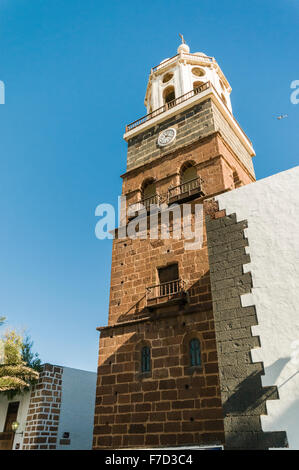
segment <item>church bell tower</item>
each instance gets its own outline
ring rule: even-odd
[[[206,231],[204,223],[202,247],[186,250],[184,238],[167,238],[117,237],[113,241],[109,317],[107,326],[99,327],[100,338],[93,449],[157,448],[220,445],[225,445],[224,417],[220,389],[219,372]],[[123,224],[128,226],[141,206],[145,211],[145,219],[150,217],[150,207],[190,204],[194,210],[196,204],[202,205],[206,214],[214,196],[255,181],[252,159],[254,150],[250,141],[234,117],[230,99],[231,87],[215,58],[200,52],[191,53],[183,38],[176,55],[166,59],[151,69],[145,96],[146,115],[127,125],[124,138],[128,145],[126,173],[122,175],[122,194],[126,199],[128,211]]]

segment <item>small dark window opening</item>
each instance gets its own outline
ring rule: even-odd
[[[158,269],[159,283],[162,284],[168,282],[174,281],[179,279],[178,264],[173,264],[168,266],[161,268]]]
[[[146,372],[150,372],[150,348],[146,346],[145,345],[142,349],[141,354],[141,371],[145,373]]]
[[[164,91],[164,95],[163,93],[165,103],[169,103],[174,100],[175,100],[175,92],[174,87],[170,86]]]
[[[171,295],[176,294],[179,290],[180,286],[179,279],[178,264],[174,264],[158,269],[159,285],[159,291],[158,296],[162,297]]]
[[[197,81],[193,83],[193,90],[196,90],[204,84],[204,82]]]
[[[187,165],[189,166],[185,167],[181,173],[181,184],[184,184],[197,178],[197,172],[196,168],[192,165]]]
[[[142,198],[144,199],[148,199],[154,197],[156,194],[156,186],[154,182],[152,181],[148,181],[144,186],[142,192]]]
[[[168,103],[174,100],[175,100],[175,92],[173,91],[169,93],[168,93],[165,98],[165,102]]]
[[[189,344],[190,364],[192,366],[200,366],[201,364],[200,344],[199,340],[196,338],[195,338],[191,340]]]

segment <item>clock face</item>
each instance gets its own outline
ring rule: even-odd
[[[161,132],[158,138],[158,145],[161,146],[166,146],[173,142],[176,136],[176,131],[174,128],[170,128]]]

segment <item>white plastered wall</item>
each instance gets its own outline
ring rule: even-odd
[[[59,422],[57,444],[57,449],[66,450],[91,450],[92,445],[94,414],[96,386],[97,373],[91,372],[65,367],[64,366],[62,378],[62,398]],[[65,432],[70,432],[70,445],[61,445],[60,442]]]
[[[261,379],[264,386],[277,385],[280,400],[267,401],[268,416],[261,416],[263,431],[286,431],[290,449],[299,449],[299,432],[298,428],[299,418],[299,219],[298,215],[299,205],[299,166],[235,190],[217,197],[220,210],[225,209],[227,215],[237,213],[237,221],[248,220],[248,228],[246,234],[249,244],[247,251],[250,255],[251,263],[244,265],[244,272],[252,272],[253,285],[252,294],[242,295],[242,306],[255,305],[259,324],[251,329],[253,334],[260,336],[261,348],[252,350],[253,362],[260,361],[264,362],[265,376]]]

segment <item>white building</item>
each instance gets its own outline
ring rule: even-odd
[[[44,364],[38,383],[25,393],[8,399],[4,394],[0,394],[0,449],[20,449],[27,450],[40,449],[87,450],[92,448],[92,438],[96,382],[96,373],[48,364]],[[12,432],[11,423],[17,421],[19,425],[15,433]]]
[[[210,250],[212,290],[215,307],[216,332],[222,395],[225,411],[225,429],[228,436],[242,447],[250,437],[248,432],[253,430],[253,409],[259,410],[263,433],[274,436],[272,443],[278,438],[282,441],[282,432],[286,433],[286,442],[290,449],[299,449],[299,291],[299,219],[298,215],[299,201],[299,166],[294,168],[220,195],[215,198],[219,205],[219,219],[212,221],[208,237],[219,242],[210,243]],[[243,273],[252,276],[252,287],[240,296],[242,307],[238,319],[223,304],[220,308],[221,290],[225,284],[227,304],[232,289],[237,262],[231,263],[234,267],[229,267],[230,259],[237,260],[240,255],[237,251],[241,249],[244,245],[246,253],[243,265]],[[245,404],[244,396],[250,397],[253,393],[253,385],[258,383],[252,373],[253,367],[258,364],[261,370],[261,387],[257,395]],[[251,349],[251,363],[241,363],[240,346],[249,345],[255,338],[260,345]],[[233,226],[237,223],[239,232],[244,225],[244,239],[238,246],[231,235],[237,233]],[[252,314],[252,307],[256,313],[255,325],[251,327],[252,337],[248,337],[245,329],[251,319],[248,313]],[[227,364],[231,364],[231,374],[227,369]],[[265,403],[267,408],[261,412],[261,408]],[[221,267],[225,267],[226,271],[222,274]],[[228,249],[235,250],[228,255]],[[243,433],[242,441],[238,440]]]

